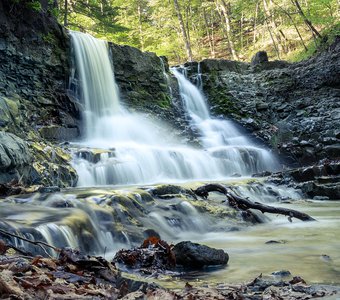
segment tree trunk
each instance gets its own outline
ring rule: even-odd
[[[141,46],[141,50],[144,51],[144,41],[143,34],[142,17],[142,11],[141,2],[142,1],[138,0],[137,9],[138,15],[139,31],[139,38]]]
[[[303,19],[306,25],[309,27],[313,34],[313,36],[315,35],[320,38],[322,37],[321,35],[313,25],[311,21],[307,18],[302,9],[298,0],[291,0],[293,4],[297,7],[299,13]]]
[[[68,25],[68,0],[64,0],[64,26],[67,27]]]
[[[174,0],[174,4],[175,8],[178,18],[182,35],[186,50],[188,59],[191,63],[192,59],[193,61],[192,54],[190,43],[188,39],[186,30],[184,24],[181,12],[180,13],[180,8],[177,0]]]
[[[198,196],[207,199],[210,192],[218,192],[224,194],[227,198],[230,206],[234,207],[241,210],[255,209],[260,211],[263,213],[268,212],[266,213],[281,214],[287,216],[290,222],[291,218],[295,218],[299,219],[303,221],[314,221],[316,220],[307,214],[294,210],[286,208],[276,207],[271,206],[257,202],[253,202],[247,199],[242,198],[238,196],[230,190],[229,190],[224,186],[220,184],[207,184],[192,191]]]
[[[212,34],[210,34],[209,24],[208,21],[205,8],[203,8],[203,16],[205,24],[206,30],[208,36],[208,40],[209,44],[210,52],[212,58],[215,58],[215,53],[214,49],[213,40]]]
[[[258,13],[259,1],[257,1],[256,4],[254,16],[254,20],[253,33],[253,44],[255,50],[255,46],[257,34],[257,19]]]
[[[270,17],[273,30],[277,41],[278,47],[280,51],[286,52],[285,47],[285,45],[283,41],[284,40],[285,41],[286,39],[284,33],[283,35],[283,31],[278,29],[279,28],[279,24],[278,19],[275,15],[275,11],[272,9],[273,5],[273,1],[271,0],[269,0],[269,7],[268,5]],[[283,36],[283,40],[282,39]]]
[[[273,20],[267,4],[266,0],[263,0],[263,4],[265,15],[265,20],[267,27],[269,33],[272,41],[278,58],[280,59],[280,52],[276,41],[275,40],[274,36],[273,31],[275,28],[275,24],[273,24]]]
[[[273,2],[276,6],[280,8],[283,13],[290,19],[291,23],[294,27],[298,35],[303,46],[306,52],[307,50],[308,52],[308,49],[305,43],[297,26],[294,20],[289,12],[281,6],[274,2]]]
[[[221,1],[216,2],[217,8],[218,6],[223,15],[225,21],[226,35],[230,51],[234,60],[238,60],[238,58],[237,54],[235,50],[234,44],[232,38],[232,34],[231,29],[229,12],[226,4],[224,0],[219,0]]]
[[[243,49],[243,35],[244,37],[243,32],[243,27],[244,17],[243,10],[241,14],[240,27],[240,37],[241,45],[241,49]]]

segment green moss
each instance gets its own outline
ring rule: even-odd
[[[216,89],[213,89],[209,90],[209,100],[212,104],[214,107],[213,109],[216,114],[221,114],[225,115],[236,114],[241,115],[239,110],[238,109],[235,104],[234,99],[232,99],[225,94],[225,91],[222,91],[215,88]]]
[[[26,6],[29,8],[35,11],[40,12],[42,11],[42,7],[40,2],[37,0],[35,1],[28,2],[27,1]]]
[[[171,104],[171,100],[169,96],[165,94],[161,94],[160,100],[156,102],[161,108],[165,109],[169,109]]]
[[[55,36],[53,34],[49,32],[50,33],[46,33],[48,34],[42,36],[42,38],[44,41],[45,42],[50,44],[54,44],[55,40]]]

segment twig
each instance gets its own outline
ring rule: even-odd
[[[13,237],[17,238],[22,240],[40,247],[45,253],[47,256],[51,258],[51,257],[43,246],[50,248],[57,252],[61,252],[61,249],[55,247],[44,242],[40,241],[33,241],[15,234],[11,233],[8,232],[2,229],[0,229],[0,233]]]

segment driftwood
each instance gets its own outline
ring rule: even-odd
[[[295,210],[284,208],[275,207],[264,204],[257,202],[253,202],[247,199],[241,198],[221,184],[208,184],[197,188],[194,192],[195,194],[205,199],[207,199],[209,192],[220,192],[226,196],[230,205],[241,210],[255,209],[260,211],[263,213],[271,213],[284,215],[288,216],[290,222],[292,217],[299,219],[303,221],[314,221],[316,220],[309,215]]]

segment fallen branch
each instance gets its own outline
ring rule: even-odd
[[[303,221],[314,221],[316,220],[307,214],[294,210],[286,208],[275,207],[267,205],[257,202],[253,202],[249,200],[240,197],[236,195],[221,184],[208,184],[198,188],[194,190],[195,194],[205,199],[207,199],[209,192],[219,192],[225,195],[228,200],[230,205],[241,210],[254,209],[261,211],[263,213],[271,213],[284,215],[288,216],[290,222],[292,217],[299,219]]]
[[[43,246],[50,248],[57,252],[61,252],[61,249],[58,248],[41,241],[33,241],[15,234],[11,233],[8,232],[2,229],[0,229],[0,233],[1,233],[8,236],[14,237],[16,238],[24,241],[35,245],[40,247],[45,253],[48,257],[51,257]]]

